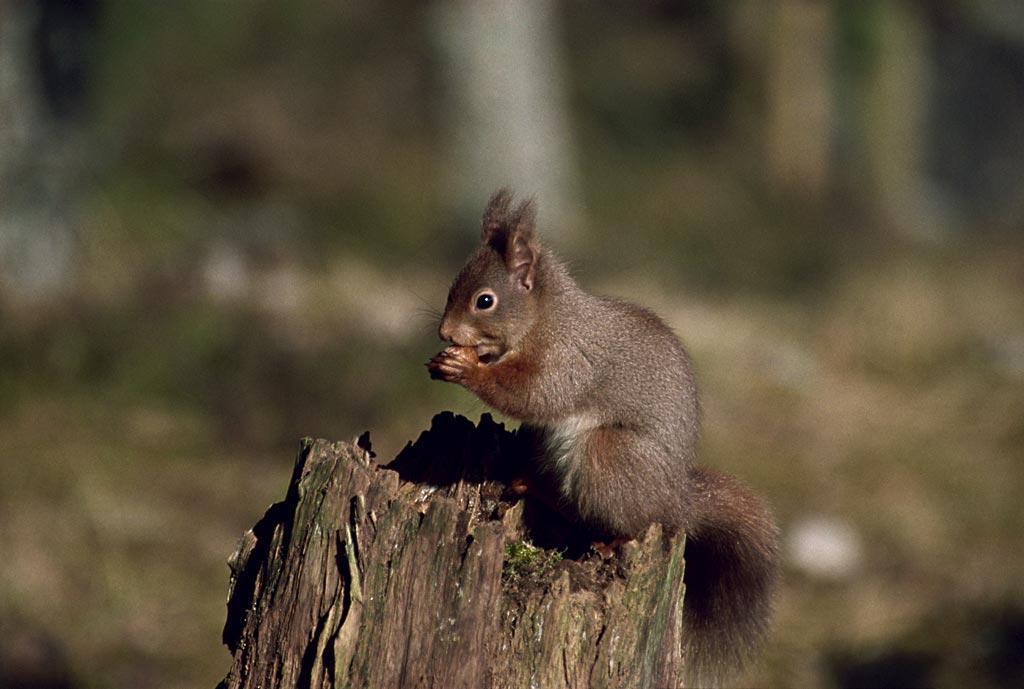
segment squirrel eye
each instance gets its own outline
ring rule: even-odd
[[[492,293],[484,292],[477,297],[475,305],[478,310],[489,310],[496,304],[496,298]]]

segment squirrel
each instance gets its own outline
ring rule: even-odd
[[[535,237],[536,209],[531,199],[514,206],[511,191],[502,188],[491,197],[483,216],[481,242],[453,282],[439,329],[441,339],[452,344],[426,364],[432,378],[462,385],[495,410],[521,421],[536,450],[534,473],[549,488],[561,510],[593,532],[620,542],[639,536],[655,521],[686,534],[686,601],[684,608],[688,681],[714,684],[734,675],[762,643],[769,627],[778,561],[777,529],[765,503],[731,476],[694,464],[701,416],[691,359],[673,331],[651,311],[627,302],[589,294],[577,285],[564,264]]]

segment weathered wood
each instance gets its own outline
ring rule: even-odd
[[[245,536],[229,562],[232,572],[224,639],[234,658],[222,688],[331,687],[385,688],[670,687],[682,684],[683,536],[668,536],[657,526],[607,560],[586,551],[554,513],[530,500],[511,499],[503,490],[522,454],[516,437],[485,415],[478,426],[445,412],[388,466],[377,465],[366,441],[356,444],[304,440],[287,494]],[[549,547],[535,548],[530,539]]]

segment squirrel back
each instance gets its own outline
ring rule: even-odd
[[[577,285],[565,267],[534,235],[535,211],[530,201],[513,207],[511,194],[503,189],[493,196],[484,215],[481,244],[453,282],[438,334],[453,344],[428,363],[432,377],[461,384],[498,411],[521,420],[528,436],[535,439],[535,477],[563,512],[599,537],[622,540],[635,537],[656,521],[687,535],[684,619],[687,626],[687,667],[693,682],[716,682],[733,673],[763,641],[771,616],[771,598],[777,567],[776,526],[763,502],[730,476],[694,465],[700,414],[691,360],[676,335],[654,313],[630,303],[589,294]]]

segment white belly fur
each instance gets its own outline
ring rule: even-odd
[[[566,496],[571,496],[582,459],[582,453],[590,432],[600,426],[600,421],[595,415],[587,413],[573,414],[558,422],[545,426],[545,451],[547,460],[557,466],[562,477],[561,491]]]

